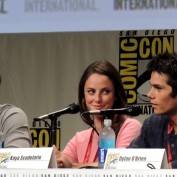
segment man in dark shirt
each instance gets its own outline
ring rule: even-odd
[[[140,136],[133,141],[128,148],[165,148],[167,153],[169,168],[177,168],[177,53],[173,52],[174,53],[165,52],[154,56],[152,60],[148,63],[147,68],[148,73],[149,71],[150,77],[150,81],[151,89],[147,95],[150,99],[152,106],[154,110],[154,114],[145,120],[143,124]]]

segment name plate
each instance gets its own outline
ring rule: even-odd
[[[0,168],[15,169],[38,169],[57,168],[56,158],[53,149],[53,147],[44,147],[40,148],[8,148],[0,149]]]
[[[132,169],[136,170],[143,169],[143,170],[148,169],[163,169],[161,168],[167,169],[168,167],[167,157],[165,149],[136,149],[132,148],[123,149],[115,148],[113,149],[108,149],[106,158],[104,166],[104,169]]]

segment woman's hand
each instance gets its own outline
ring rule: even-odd
[[[72,164],[67,158],[63,156],[61,152],[57,149],[55,145],[53,145],[54,152],[56,157],[57,163],[58,168],[72,168]]]

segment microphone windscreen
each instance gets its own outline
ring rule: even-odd
[[[129,115],[132,116],[138,116],[142,113],[142,109],[138,106],[132,106],[131,108],[130,106],[130,111]]]
[[[70,108],[70,113],[74,114],[79,112],[80,110],[79,104],[75,103],[74,103],[69,106]]]

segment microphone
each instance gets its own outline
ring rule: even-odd
[[[109,109],[95,110],[87,111],[82,113],[83,116],[88,115],[103,115],[122,114],[132,116],[136,116],[140,115],[142,110],[141,109],[140,107],[135,106],[131,106],[131,107],[116,109]]]
[[[75,114],[79,112],[80,110],[80,108],[78,104],[74,103],[73,103],[69,105],[65,108],[58,111],[52,112],[39,117],[33,119],[34,121],[38,121],[46,119],[48,119],[52,118],[57,117],[63,114]]]

